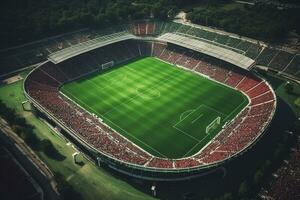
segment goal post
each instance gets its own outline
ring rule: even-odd
[[[221,117],[220,116],[216,117],[209,125],[207,125],[206,129],[206,133],[209,133],[210,130],[213,129],[218,125],[220,125],[221,121]]]
[[[106,69],[111,67],[114,66],[114,61],[110,61],[110,62],[105,63],[101,65],[102,69]]]

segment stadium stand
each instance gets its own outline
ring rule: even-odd
[[[260,65],[265,66],[269,66],[270,63],[274,57],[275,56],[280,52],[276,50],[271,48],[264,48],[262,52],[258,57],[257,60],[257,64]]]
[[[258,56],[262,50],[262,47],[259,45],[257,45],[251,44],[247,50],[245,54],[246,56],[251,58],[255,60]]]
[[[282,200],[287,199],[295,199],[295,197],[299,194],[300,188],[299,182],[300,168],[300,161],[299,163],[300,155],[300,144],[299,141],[295,147],[291,149],[291,154],[288,161],[286,160],[285,160],[283,165],[275,172],[272,174],[274,178],[269,185],[266,186],[262,192],[262,195],[270,199],[278,199]]]
[[[103,46],[122,41],[135,38],[134,36],[125,31],[121,31],[123,32],[111,33],[113,34],[98,37],[92,40],[75,45],[69,48],[64,49],[50,55],[49,55],[48,59],[52,61],[52,62],[56,64],[70,58],[75,56]]]
[[[162,169],[181,169],[199,167],[220,162],[244,150],[256,140],[263,132],[268,125],[275,111],[276,105],[276,99],[272,88],[263,80],[249,72],[233,65],[190,49],[173,44],[168,44],[164,42],[145,42],[137,40],[128,40],[104,46],[56,64],[48,62],[33,71],[28,77],[25,82],[25,89],[28,93],[28,97],[36,104],[39,109],[44,110],[63,127],[67,127],[68,131],[77,137],[82,141],[103,154],[120,162],[149,168]],[[234,119],[226,124],[222,131],[218,134],[216,138],[198,153],[188,158],[173,160],[155,157],[147,153],[113,130],[105,125],[99,119],[76,104],[60,93],[58,88],[64,83],[91,73],[102,70],[101,64],[113,60],[115,64],[140,57],[151,55],[155,56],[167,62],[174,64],[241,91],[248,96],[250,102],[246,108]],[[148,23],[141,26],[138,24],[133,30],[144,34],[148,33],[147,29]],[[164,26],[164,24],[160,24],[154,23],[155,28]],[[168,29],[178,29],[177,25],[170,24],[175,27],[168,27]],[[181,30],[186,29],[181,27]]]
[[[297,67],[299,62],[298,55],[293,54],[274,47],[270,47],[256,42],[250,42],[244,39],[222,33],[216,32],[210,29],[188,24],[183,24],[175,22],[165,21],[138,21],[131,24],[126,24],[117,26],[113,26],[102,30],[90,30],[86,29],[71,33],[39,41],[34,43],[13,48],[0,50],[0,65],[5,67],[0,67],[0,74],[5,74],[9,72],[45,61],[49,55],[55,56],[65,49],[78,48],[78,53],[88,45],[94,42],[98,44],[100,40],[107,39],[107,35],[112,35],[120,33],[127,34],[127,37],[140,36],[162,36],[167,33],[174,33],[188,37],[219,47],[244,55],[248,58],[255,60],[258,65],[264,66],[287,75],[292,78],[299,79],[300,77],[300,73]]]
[[[284,71],[285,73],[290,74],[296,74],[296,76],[300,77],[298,73],[300,72],[300,55],[296,54],[298,55],[295,55],[290,63],[289,63]]]
[[[284,70],[286,66],[290,63],[293,57],[293,55],[289,53],[284,51],[280,51],[272,60],[269,65],[271,67],[279,71],[280,71]]]
[[[245,69],[249,69],[253,66],[254,62],[255,61],[245,56],[224,48],[206,43],[195,39],[180,35],[171,33],[167,33],[159,37],[159,41],[160,40],[172,43],[177,44],[184,47],[190,48],[196,51],[203,52],[208,55],[225,61]]]

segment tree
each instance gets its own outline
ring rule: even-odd
[[[232,200],[233,199],[233,195],[230,193],[226,193],[224,194],[222,199],[225,200]]]
[[[54,146],[50,140],[46,139],[42,140],[41,144],[41,148],[44,153],[50,158],[60,161],[65,159],[65,156],[61,155],[58,151]]]
[[[253,182],[255,188],[258,188],[260,185],[263,179],[264,175],[262,171],[260,170],[259,170],[255,173],[254,177]]]
[[[296,133],[300,133],[300,119],[297,119],[295,122],[295,131]]]
[[[246,181],[243,181],[240,185],[238,192],[238,196],[240,197],[244,197],[248,194],[249,190],[248,185]]]
[[[288,82],[285,84],[285,90],[288,94],[292,94],[294,89],[294,87],[292,83]]]
[[[68,199],[77,200],[82,200],[83,198],[81,194],[77,192],[69,182],[64,178],[62,174],[58,173],[57,172],[54,176],[55,179],[58,185],[58,189],[61,196],[63,200],[70,200]]]
[[[274,153],[273,154],[274,160],[278,162],[280,162],[282,159],[286,150],[286,146],[283,144],[278,144],[276,147],[276,149]]]

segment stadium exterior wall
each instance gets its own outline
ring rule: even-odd
[[[74,131],[67,127],[62,123],[52,114],[28,94],[25,84],[28,79],[34,70],[35,70],[49,61],[46,61],[30,72],[24,80],[23,89],[25,95],[29,100],[39,111],[43,113],[52,121],[60,127],[69,134],[72,138],[80,143],[84,149],[83,152],[87,150],[98,158],[93,162],[98,163],[99,161],[101,166],[103,164],[121,173],[131,176],[143,179],[152,180],[162,180],[166,181],[171,180],[181,180],[188,179],[201,176],[212,173],[216,171],[226,163],[231,160],[243,154],[254,146],[260,137],[265,133],[269,126],[272,118],[275,113],[275,109],[272,113],[272,115],[264,128],[260,134],[250,143],[244,148],[235,154],[225,159],[211,164],[184,169],[168,169],[148,167],[144,167],[123,161],[113,157],[103,152],[96,149],[85,141]],[[273,89],[270,87],[273,93],[274,93]],[[90,73],[94,73],[94,71]],[[276,99],[275,102],[276,105]]]

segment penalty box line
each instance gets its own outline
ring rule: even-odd
[[[178,124],[185,120],[185,119],[196,111],[202,106],[203,106],[202,104],[200,105],[195,109],[194,109],[186,116],[182,119],[180,119],[175,125],[171,126],[185,135],[193,139],[194,141],[195,139],[198,143],[200,140],[193,136],[189,134],[177,127]],[[199,115],[196,120],[193,120],[193,123],[199,119],[201,117],[202,117],[203,114],[201,114],[199,118]]]
[[[129,103],[133,101],[139,97],[140,97],[139,94],[136,94],[132,97],[128,97],[128,99],[123,102],[120,103],[114,107],[103,114],[103,116],[104,116],[115,110],[116,108],[122,105],[127,106],[128,104]],[[172,76],[168,76],[159,81],[151,87],[147,88],[145,91],[152,90],[150,89],[155,89],[160,86],[167,82],[174,77]]]
[[[102,115],[91,107],[81,100],[77,98],[72,94],[68,92],[66,92],[74,98],[76,99],[86,106],[94,112],[100,116],[113,124],[117,127],[122,130],[128,135],[129,135],[145,145],[146,146],[148,147],[162,156],[166,158],[168,158],[168,157],[157,150],[151,146],[137,138],[137,137],[133,135],[116,124],[107,118]],[[131,142],[135,144],[135,143],[131,141]],[[119,134],[121,135],[122,134],[118,133]],[[146,151],[145,149],[144,151]]]
[[[203,115],[204,114],[200,114],[197,118],[192,121],[192,124],[202,117]]]
[[[219,114],[224,118],[225,117],[227,117],[227,115],[218,111],[213,108],[211,108],[211,107],[204,104],[202,104],[197,107],[197,108],[192,110],[189,114],[182,119],[180,119],[174,126],[173,124],[173,128],[174,128],[182,133],[187,136],[198,142],[190,151],[194,148],[200,143],[207,137],[211,134],[208,134],[203,138],[200,140],[197,138],[189,134],[182,130],[178,127],[176,126],[179,124],[187,118],[198,110],[202,107],[205,107],[209,109],[214,111]],[[202,113],[198,115],[196,119],[192,120],[191,124],[192,123],[194,123],[202,117],[203,117],[204,114]]]
[[[196,111],[202,106],[204,105],[203,104],[199,105],[196,109],[192,109],[192,110],[188,115],[181,119],[174,125],[173,126],[173,127],[176,126],[181,122],[185,120],[185,119]],[[186,112],[187,111],[183,112],[182,114]]]
[[[201,144],[201,142],[207,138],[209,136],[210,136],[211,133],[208,133],[207,135],[200,140],[197,141],[199,142],[195,144],[191,149],[186,152],[183,156],[184,157],[188,154],[200,144]],[[211,108],[211,107],[204,104],[201,104],[198,108],[193,111],[192,113],[199,109],[199,107],[201,107],[202,106],[214,111],[217,113],[221,114],[223,116],[221,117],[226,117],[227,119],[228,115],[225,114],[218,111],[213,108]],[[196,118],[197,120],[202,117],[203,114],[201,114],[199,118],[199,116]],[[181,122],[183,120],[179,120],[181,121],[177,123],[177,124]],[[195,120],[192,121],[192,122],[193,123]],[[185,119],[184,117],[183,121]]]
[[[172,127],[174,128],[182,133],[187,136],[193,139],[194,141],[195,139],[198,143],[200,141],[196,138],[190,135],[184,131],[182,131],[182,130],[175,126]]]
[[[186,153],[185,153],[183,157],[184,157],[188,154],[197,146],[211,134],[208,134],[197,143]]]

